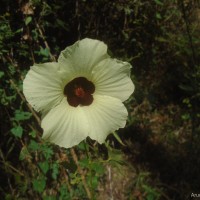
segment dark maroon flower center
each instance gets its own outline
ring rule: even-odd
[[[91,104],[93,101],[93,94],[95,90],[95,87],[93,83],[85,78],[86,77],[78,77],[67,83],[64,89],[64,94],[67,98],[68,104],[74,107],[76,107],[79,105],[87,106]]]

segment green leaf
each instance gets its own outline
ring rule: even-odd
[[[160,13],[156,13],[156,18],[158,19],[162,19],[162,17]]]
[[[156,4],[161,5],[162,7],[163,3],[159,0],[154,0]]]
[[[69,187],[65,184],[62,184],[60,188],[60,192],[59,190],[60,193],[59,200],[67,199],[71,199],[70,196],[70,194],[67,188]]]
[[[44,190],[46,186],[46,178],[42,177],[41,178],[33,180],[33,189],[37,192],[42,193]]]
[[[116,132],[113,132],[113,135],[115,138],[121,145],[126,146],[122,141],[121,139]]]
[[[24,32],[23,31],[23,28],[19,28],[21,29],[17,29],[15,32],[15,34],[20,33]]]
[[[34,131],[32,131],[28,134],[34,138],[36,137],[36,132]]]
[[[90,165],[90,169],[94,170],[97,174],[102,175],[104,174],[105,170],[104,165],[103,167],[102,163],[98,162],[92,162]]]
[[[29,112],[25,112],[18,110],[16,110],[15,113],[14,119],[18,121],[21,121],[26,120],[31,118],[32,114]]]
[[[26,146],[24,146],[21,151],[20,153],[19,160],[23,160],[29,157],[30,159],[31,157],[31,155],[30,155]]]
[[[43,154],[46,159],[47,160],[52,157],[53,153],[53,151],[51,147],[46,145],[44,145],[40,147]]]
[[[52,178],[56,180],[59,173],[59,165],[56,163],[54,163],[52,167],[52,171],[53,169],[52,174]]]
[[[23,129],[20,125],[11,129],[11,133],[15,136],[21,138],[23,133]]]
[[[49,165],[48,162],[42,162],[38,163],[38,164],[43,173],[46,174],[47,173],[49,169]]]
[[[125,160],[124,160],[122,152],[120,150],[114,149],[109,146],[107,146],[109,145],[105,143],[107,147],[108,150],[109,162],[115,165],[116,164],[125,164]]]
[[[160,195],[158,191],[157,193],[157,190],[149,186],[144,184],[143,186],[142,184],[142,188],[146,191],[145,192],[147,195],[146,199],[149,200],[153,200],[158,199]]]
[[[194,92],[194,88],[192,86],[188,85],[180,84],[179,87],[181,89],[188,92]]]
[[[39,55],[46,56],[44,57],[49,57],[50,53],[50,52],[48,48],[44,48],[40,47]]]
[[[98,182],[98,177],[96,176],[91,176],[93,175],[90,176],[87,178],[90,185],[90,187],[94,188],[92,189],[94,190],[97,188],[99,181]]]
[[[30,16],[28,16],[25,20],[25,24],[27,25],[32,21],[32,17]]]
[[[184,114],[180,117],[184,120],[190,120],[191,118],[190,114],[188,113]]]
[[[29,145],[28,146],[29,149],[35,151],[39,149],[40,147],[40,146],[36,141],[32,140],[31,140]]]
[[[58,199],[54,196],[45,196],[44,195],[43,200],[55,200]]]
[[[67,24],[65,22],[58,19],[56,19],[56,24],[63,28],[64,30],[69,31],[68,27],[67,29]]]
[[[82,141],[82,142],[78,144],[78,148],[83,151],[85,151],[87,146],[86,145],[88,144],[85,144],[85,141]]]
[[[3,77],[5,73],[2,71],[0,71],[0,78],[2,78]]]
[[[89,162],[88,158],[84,158],[80,160],[79,159],[79,163],[82,168],[87,168],[89,166]]]

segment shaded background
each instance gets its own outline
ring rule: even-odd
[[[199,140],[200,96],[200,67],[199,63],[200,45],[200,4],[198,0],[176,0],[172,1],[164,0],[153,0],[149,1],[141,0],[118,0],[114,1],[102,0],[95,1],[89,0],[43,0],[17,1],[1,0],[0,15],[0,94],[1,98],[0,111],[0,128],[1,133],[0,146],[0,193],[3,199],[100,199],[181,199],[190,199],[192,193],[200,193],[200,144]],[[129,113],[127,127],[117,132],[125,145],[121,145],[113,135],[108,138],[108,145],[98,145],[91,141],[86,144],[81,144],[74,150],[79,162],[78,166],[73,151],[61,149],[53,145],[44,143],[40,138],[42,131],[38,123],[38,115],[26,104],[22,91],[22,81],[30,66],[34,63],[40,63],[50,61],[58,57],[61,50],[78,40],[87,37],[102,40],[108,45],[110,55],[131,63],[133,67],[131,76],[136,88],[134,94],[126,103]]]

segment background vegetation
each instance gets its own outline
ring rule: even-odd
[[[115,199],[146,200],[169,199],[181,200],[190,198],[191,193],[200,193],[200,139],[200,107],[200,37],[200,5],[198,0],[117,0],[113,1],[103,0],[94,1],[90,0],[1,0],[0,13],[0,132],[0,197],[7,200],[16,199],[52,200],[85,199]],[[84,37],[94,38],[101,40],[108,44],[112,56],[129,62],[133,65],[132,78],[136,86],[136,90],[133,95],[126,103],[129,113],[129,119],[126,128],[117,132],[124,144],[117,137],[109,136],[105,145],[99,145],[93,141],[89,141],[69,150],[62,149],[52,144],[48,144],[41,140],[42,131],[39,125],[40,121],[39,115],[27,103],[22,92],[22,80],[32,64],[54,60],[65,47]]]

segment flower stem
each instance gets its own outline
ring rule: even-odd
[[[74,161],[77,166],[78,171],[81,176],[81,177],[83,184],[84,187],[88,197],[88,199],[92,199],[90,190],[89,189],[87,185],[83,171],[79,165],[78,160],[78,158],[73,148],[71,149],[70,150],[71,154]]]

